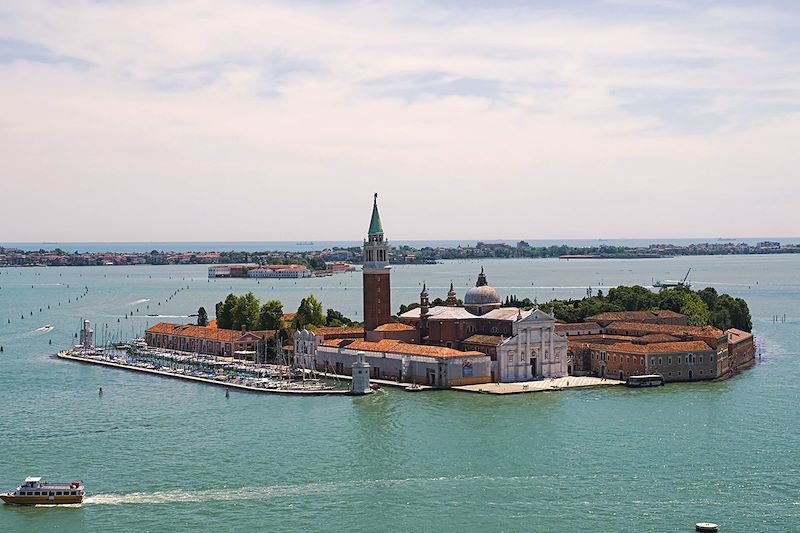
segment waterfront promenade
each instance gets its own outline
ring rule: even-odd
[[[596,387],[611,387],[624,385],[625,381],[606,379],[590,376],[567,376],[560,378],[537,380],[524,382],[502,383],[490,383],[459,386],[453,387],[453,389],[468,392],[499,395],[546,392],[551,392],[568,389]]]

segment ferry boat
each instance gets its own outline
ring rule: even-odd
[[[84,501],[85,492],[82,482],[74,481],[67,483],[50,483],[42,481],[42,477],[28,477],[15,491],[0,494],[0,498],[7,504],[18,505],[47,505],[80,504]]]

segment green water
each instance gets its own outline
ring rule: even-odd
[[[277,297],[293,308],[309,291],[355,318],[361,312],[359,274],[307,280],[220,280],[209,282],[202,266],[0,269],[0,387],[4,407],[0,419],[0,489],[12,489],[28,474],[56,480],[83,479],[90,495],[84,506],[63,508],[0,506],[0,531],[235,531],[258,530],[283,531],[692,531],[694,522],[707,519],[722,524],[722,531],[800,531],[800,447],[797,374],[800,369],[800,256],[745,256],[626,261],[483,261],[394,268],[393,306],[416,300],[423,279],[432,287],[431,297],[444,296],[451,279],[461,295],[484,265],[491,284],[501,293],[540,299],[583,295],[590,284],[593,288],[682,276],[691,265],[696,286],[711,285],[749,301],[763,360],[752,369],[728,381],[667,386],[651,390],[603,389],[498,397],[447,392],[410,394],[389,389],[365,398],[290,398],[232,392],[228,400],[220,388],[55,360],[51,354],[72,342],[81,317],[93,320],[100,336],[130,335],[158,318],[124,319],[125,313],[187,315],[203,304],[209,310],[230,290],[254,290],[261,300]],[[771,316],[786,313],[787,323],[773,324]],[[56,326],[50,333],[34,331],[47,323]],[[188,287],[167,301],[176,288]],[[88,295],[75,301],[88,285]]]

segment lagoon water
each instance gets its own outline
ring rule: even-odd
[[[260,299],[279,298],[290,311],[309,293],[358,320],[361,312],[360,273],[300,280],[208,280],[204,265],[0,269],[0,379],[3,407],[0,417],[0,489],[12,489],[28,474],[56,480],[83,479],[90,494],[84,506],[63,508],[0,506],[0,531],[249,531],[347,530],[356,531],[692,531],[695,521],[720,522],[723,532],[796,531],[800,526],[800,255],[764,255],[633,260],[521,260],[459,261],[393,268],[393,308],[416,300],[423,280],[434,297],[444,298],[451,279],[460,295],[474,282],[481,265],[500,294],[535,298],[580,297],[592,289],[681,277],[691,265],[695,287],[710,285],[748,301],[762,358],[754,368],[725,382],[672,385],[652,390],[602,389],[496,397],[446,391],[418,394],[386,389],[369,397],[286,398],[233,392],[228,400],[220,388],[55,360],[51,354],[73,342],[81,317],[93,320],[98,340],[141,333],[157,313],[182,322],[202,304],[209,310],[229,292],[253,291]],[[786,323],[773,323],[772,316],[786,313]],[[56,327],[50,333],[39,329],[48,323]],[[189,286],[167,301],[176,289]]]

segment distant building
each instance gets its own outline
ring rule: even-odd
[[[311,277],[311,271],[303,265],[290,264],[288,265],[270,265],[256,268],[248,271],[248,276],[252,278],[294,278],[292,279]]]
[[[208,277],[211,278],[221,277],[225,278],[230,277],[248,277],[248,272],[253,269],[258,268],[258,264],[235,264],[233,265],[213,265],[208,268]]]
[[[526,248],[530,247],[530,245],[527,241],[521,240],[516,244],[517,249],[518,248]]]

